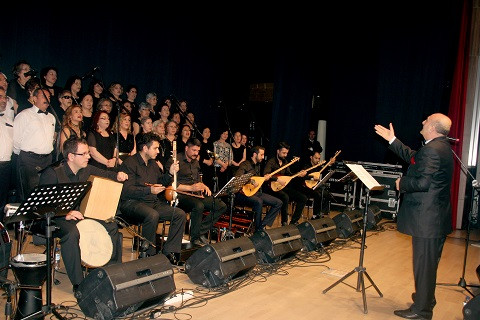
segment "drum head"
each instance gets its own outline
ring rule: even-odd
[[[19,254],[12,258],[12,260],[11,264],[15,266],[32,267],[37,267],[42,265],[46,265],[46,254],[38,253],[27,253],[23,254]]]
[[[79,244],[81,252],[81,259],[84,264],[91,267],[102,267],[110,261],[113,251],[113,245],[110,237],[106,229],[98,222],[92,219],[84,219],[76,224],[80,234],[80,239]]]

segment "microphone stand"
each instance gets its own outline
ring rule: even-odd
[[[475,297],[472,291],[467,287],[480,288],[480,285],[470,285],[466,283],[465,277],[465,273],[467,260],[468,250],[470,239],[470,226],[473,216],[473,210],[478,207],[478,201],[480,185],[473,175],[469,172],[467,168],[452,148],[451,150],[453,154],[461,166],[462,170],[472,181],[471,204],[467,222],[467,226],[466,230],[467,232],[465,240],[465,248],[463,264],[462,274],[458,283],[457,284],[441,283],[437,283],[437,285],[448,286],[459,286],[465,290],[473,297]],[[475,214],[475,223],[477,220],[477,214]]]

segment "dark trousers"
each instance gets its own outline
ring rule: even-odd
[[[309,198],[313,198],[313,215],[319,216],[323,213],[328,213],[329,209],[329,205],[328,205],[330,194],[325,188],[321,187],[315,190],[313,190],[307,187],[303,187],[302,192]]]
[[[3,222],[4,212],[4,208],[7,203],[8,199],[9,189],[10,191],[11,171],[11,162],[9,161],[0,161],[0,182],[1,180],[0,187],[0,222]]]
[[[119,216],[123,218],[129,223],[142,226],[142,236],[154,244],[156,239],[156,231],[160,220],[170,221],[170,225],[168,234],[168,238],[163,247],[163,253],[179,253],[181,250],[181,246],[186,219],[186,215],[184,211],[177,207],[173,207],[159,200],[152,203],[147,203],[132,199],[130,200],[122,201],[120,207],[120,212]],[[146,253],[150,255],[156,254],[156,249],[150,245]]]
[[[267,226],[272,226],[273,222],[280,211],[283,204],[281,200],[271,195],[264,193],[261,190],[249,197],[239,192],[236,195],[236,201],[238,205],[244,205],[252,207],[252,210],[254,213],[255,230],[260,230]],[[271,207],[262,221],[262,209],[263,205],[267,205]]]
[[[21,151],[18,157],[18,165],[17,163],[18,176],[20,184],[20,197],[23,202],[34,188],[38,185],[39,181],[39,171],[45,168],[52,163],[52,155],[50,154],[44,156],[40,156]]]
[[[79,244],[80,234],[76,226],[76,224],[81,220],[65,220],[65,218],[55,218],[54,223],[59,229],[54,232],[53,236],[60,238],[61,249],[61,253],[68,277],[73,285],[78,285],[83,279],[81,256]],[[122,263],[122,235],[118,230],[118,225],[114,222],[107,223],[104,221],[94,219],[98,222],[103,225],[112,239],[113,249],[112,256],[108,264],[118,263]]]
[[[191,241],[198,239],[202,235],[208,232],[218,220],[221,214],[222,214],[228,209],[225,203],[219,199],[215,199],[210,196],[203,199],[181,194],[179,194],[178,197],[179,202],[178,206],[187,212],[190,212],[191,226]],[[211,213],[205,217],[202,214],[207,210]]]
[[[428,319],[431,319],[433,314],[432,307],[432,303],[435,293],[437,270],[441,256],[445,240],[445,238],[428,238],[412,237],[413,259],[413,267],[415,283],[415,291],[416,293],[415,300],[411,307],[412,311]]]
[[[307,201],[307,196],[293,187],[288,185],[281,190],[276,192],[267,187],[266,193],[270,194],[279,199],[282,200],[281,215],[281,223],[288,223],[288,205],[291,200],[295,201],[296,205],[291,220],[291,224],[297,223],[301,216]]]

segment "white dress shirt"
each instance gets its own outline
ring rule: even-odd
[[[8,109],[4,111],[0,111],[0,161],[10,161],[13,149],[13,121],[14,120],[10,119]]]
[[[55,117],[50,112],[46,115],[42,113],[38,113],[39,107],[34,106],[21,112],[15,117],[14,124],[13,145],[15,153],[19,155],[20,151],[31,152],[42,155],[51,153],[53,151],[53,147],[55,128]]]

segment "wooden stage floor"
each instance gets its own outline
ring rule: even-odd
[[[343,319],[369,319],[374,320],[401,319],[393,315],[394,309],[407,309],[411,301],[410,295],[414,290],[411,253],[411,238],[396,232],[394,223],[381,221],[381,231],[367,231],[366,247],[364,254],[364,268],[384,295],[381,299],[373,287],[367,287],[366,294],[368,313],[364,314],[363,310],[362,293],[355,290],[358,275],[357,271],[345,281],[348,285],[341,283],[323,295],[322,291],[359,265],[360,249],[360,238],[355,241],[336,240],[326,248],[326,252],[300,252],[293,259],[272,265],[258,265],[244,277],[231,282],[229,286],[207,289],[194,284],[185,273],[175,269],[174,280],[178,292],[192,290],[194,297],[177,308],[164,308],[160,305],[155,310],[163,310],[154,314],[157,319]],[[437,279],[438,283],[454,284],[452,286],[438,285],[436,292],[437,305],[434,310],[434,320],[446,320],[463,319],[462,313],[463,303],[469,294],[457,284],[462,275],[463,261],[465,249],[465,231],[454,231],[447,239],[441,260]],[[72,293],[72,287],[62,266],[56,278],[62,283],[53,286],[52,295],[53,303],[68,306],[69,314],[65,314],[66,319],[84,319],[83,313],[78,307]],[[467,262],[465,278],[468,284],[479,284],[475,270],[480,263],[479,230],[472,230]],[[130,235],[125,232],[123,252],[123,262],[130,261],[136,258],[137,254],[132,252]],[[42,252],[45,248],[28,243],[23,252]],[[0,299],[0,313],[4,313],[6,299],[4,295]],[[139,319],[150,318],[150,312],[138,315]],[[129,319],[138,316],[131,313]],[[8,278],[13,278],[11,270]],[[366,286],[371,284],[365,279]]]

